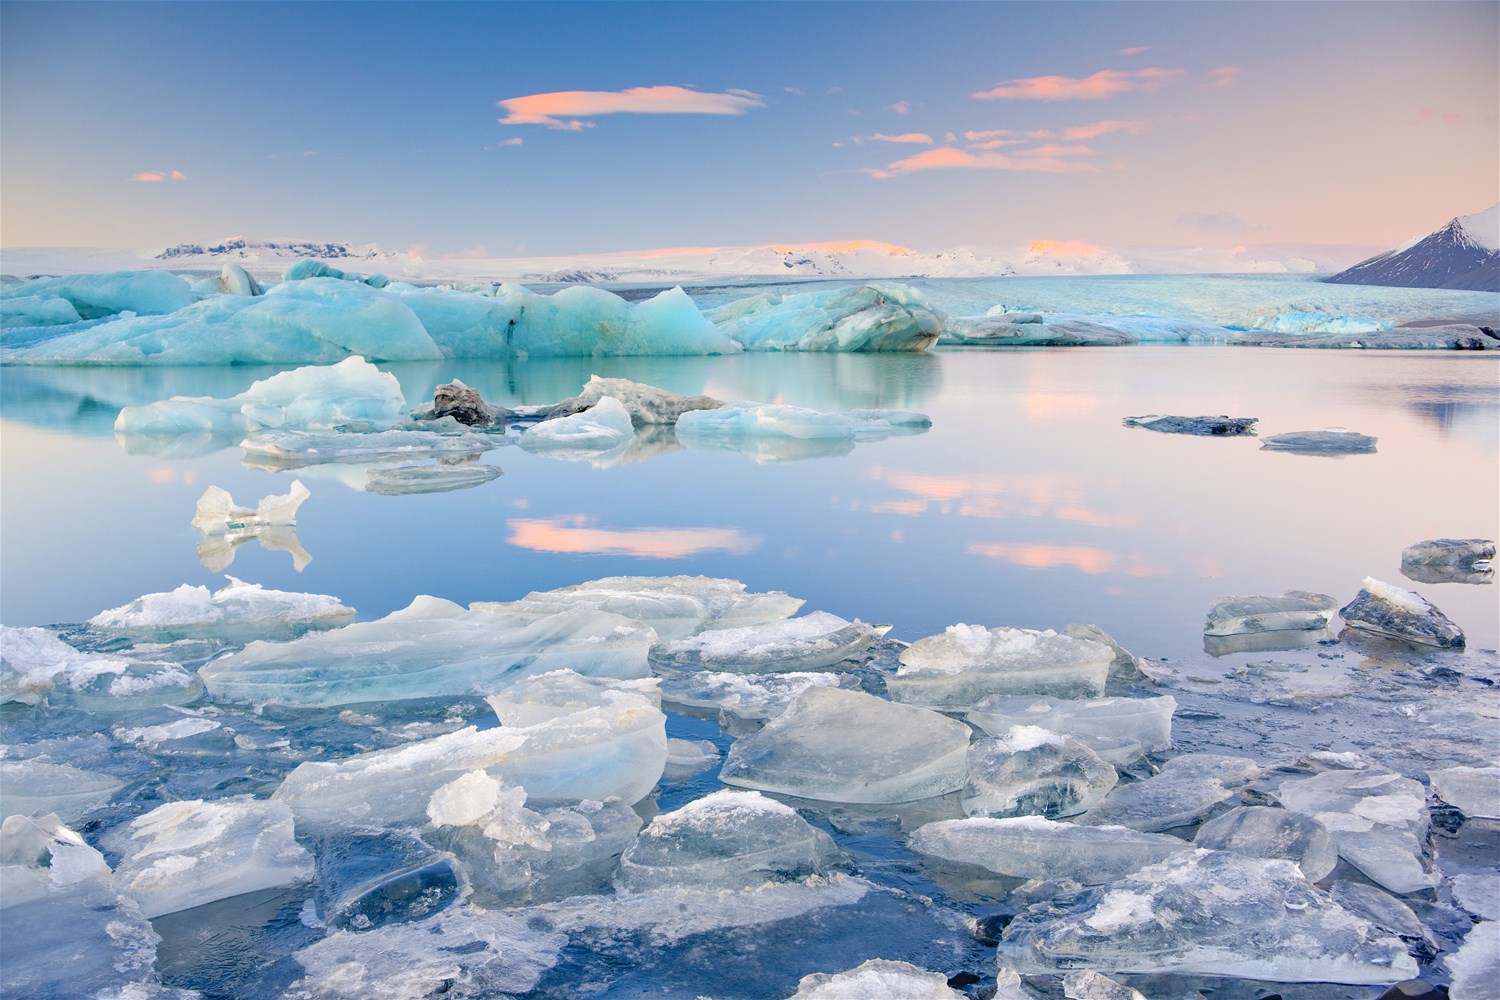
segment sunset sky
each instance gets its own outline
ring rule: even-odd
[[[146,247],[232,235],[374,242],[431,256],[557,255],[654,247],[877,239],[921,249],[1012,246],[1044,239],[1106,246],[1391,245],[1500,199],[1500,4],[1488,3],[797,3],[537,4],[5,3],[0,14],[0,244]]]

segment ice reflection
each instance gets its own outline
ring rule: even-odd
[[[737,528],[637,528],[614,529],[594,527],[595,518],[580,513],[544,519],[514,518],[507,522],[511,534],[507,540],[511,545],[540,552],[599,555],[622,555],[651,559],[677,559],[713,552],[745,555],[756,549],[762,540]]]
[[[290,553],[294,569],[300,574],[313,559],[301,544],[296,527],[291,525],[262,526],[236,528],[220,533],[206,535],[197,543],[196,552],[199,563],[210,572],[221,573],[233,564],[239,547],[249,541],[256,541],[264,550]]]

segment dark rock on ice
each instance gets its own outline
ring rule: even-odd
[[[1333,349],[1454,350],[1500,350],[1500,339],[1484,332],[1488,328],[1456,323],[1430,327],[1403,327],[1385,331],[1356,333],[1334,332],[1300,334],[1257,331],[1237,333],[1230,342],[1231,346],[1249,346],[1287,348]]]
[[[505,422],[513,417],[511,410],[485,403],[478,391],[455,378],[454,381],[437,386],[430,408],[425,407],[416,415],[421,419],[435,420],[449,417],[466,426],[488,427],[497,422]]]
[[[1253,435],[1258,418],[1230,417],[1225,415],[1192,417],[1176,415],[1153,415],[1126,417],[1123,422],[1125,426],[1137,426],[1161,432],[1206,436],[1236,436]]]
[[[1447,1000],[1449,995],[1447,990],[1429,983],[1422,979],[1409,979],[1395,984],[1379,996],[1378,1000]]]
[[[1410,642],[1442,648],[1462,647],[1466,644],[1463,631],[1440,611],[1419,595],[1367,577],[1361,590],[1354,600],[1340,610],[1340,615],[1350,627]]]
[[[689,397],[676,395],[656,387],[623,379],[592,375],[580,394],[551,405],[525,409],[518,412],[523,418],[545,420],[568,416],[591,409],[606,396],[619,400],[630,414],[633,426],[673,425],[683,413],[698,410],[716,409],[725,405],[723,401],[703,395]]]

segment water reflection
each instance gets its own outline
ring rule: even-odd
[[[595,518],[580,513],[544,519],[515,518],[508,520],[509,544],[538,552],[601,555],[623,555],[647,559],[677,559],[713,552],[745,555],[757,548],[762,539],[736,528],[636,528],[614,529],[595,527]]]
[[[196,552],[199,563],[210,572],[221,573],[233,564],[239,547],[250,541],[256,541],[264,550],[289,553],[296,572],[301,573],[313,559],[302,545],[294,525],[262,525],[253,527],[230,529],[224,532],[206,535],[197,543]]]
[[[916,516],[934,512],[970,518],[1048,517],[1093,527],[1130,527],[1139,521],[1135,515],[1123,512],[1113,514],[1096,511],[1085,502],[1089,478],[1078,474],[1049,472],[1009,474],[954,473],[950,474],[915,473],[875,465],[869,472],[869,477],[902,492],[913,494],[915,498],[870,501],[869,512]]]
[[[965,548],[969,553],[1031,569],[1073,568],[1090,575],[1118,573],[1133,577],[1170,576],[1170,570],[1139,554],[1124,554],[1090,546],[1074,544],[1006,543],[971,543]]]

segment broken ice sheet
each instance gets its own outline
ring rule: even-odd
[[[1286,859],[1295,862],[1310,882],[1318,882],[1332,872],[1337,862],[1337,852],[1330,832],[1314,818],[1284,809],[1255,806],[1232,809],[1203,824],[1195,834],[1194,843],[1199,848],[1232,851],[1253,857]]]
[[[1193,847],[1188,842],[1169,835],[1136,831],[1122,826],[1082,826],[1033,816],[1002,818],[975,817],[934,822],[918,828],[908,842],[913,852],[982,867],[998,873],[1019,878],[1067,878],[1086,885],[1111,882]]]
[[[1040,727],[1015,726],[1004,735],[971,743],[968,755],[968,780],[961,803],[968,815],[1001,817],[1035,815],[1053,818],[1075,815],[1096,806],[1116,784],[1118,772],[1080,741]]]
[[[290,637],[348,626],[356,612],[332,596],[271,590],[227,576],[228,585],[212,593],[205,587],[184,584],[173,591],[143,595],[128,604],[96,614],[87,624],[92,631],[155,641],[208,637],[237,640]]]
[[[1454,1000],[1488,1000],[1492,997],[1496,982],[1500,980],[1500,921],[1486,920],[1475,924],[1468,932],[1457,952],[1445,956],[1444,961],[1452,976],[1449,996]]]
[[[395,429],[368,433],[333,433],[289,431],[254,433],[240,442],[244,466],[275,472],[328,464],[371,464],[389,460],[408,462],[424,458],[451,460],[478,457],[486,451],[506,445],[507,440],[501,436],[468,431],[420,430]]]
[[[216,698],[258,704],[322,706],[492,692],[518,679],[567,666],[597,676],[625,678],[648,676],[646,653],[657,637],[650,629],[616,615],[583,609],[545,613],[470,611],[443,599],[421,596],[406,608],[375,621],[356,623],[329,633],[308,635],[287,643],[251,642],[243,650],[204,665],[199,674]]]
[[[1500,819],[1500,766],[1478,768],[1462,766],[1429,771],[1428,777],[1433,789],[1442,800],[1455,807],[1467,817],[1474,818]]]
[[[1197,850],[1176,855],[1115,882],[1031,907],[1005,929],[999,951],[1023,972],[1040,974],[1080,967],[1106,968],[1119,972],[1178,972],[1281,982],[1329,982],[1384,985],[1416,975],[1417,966],[1400,940],[1338,906],[1329,896],[1312,886],[1292,862],[1244,857],[1230,852]]]
[[[80,652],[47,629],[0,626],[0,703],[13,702],[37,706],[43,702],[71,704],[101,712],[126,711],[144,706],[167,704],[184,704],[197,700],[203,692],[200,680],[177,663]]]
[[[84,770],[69,764],[33,759],[0,761],[0,784],[5,790],[0,799],[0,818],[54,813],[66,824],[78,824],[94,810],[108,802],[125,786],[125,782],[110,775]]]
[[[868,960],[856,967],[840,973],[814,973],[800,979],[797,992],[788,1000],[869,1000],[880,997],[907,1000],[964,1000],[965,995],[949,987],[947,977],[943,974],[924,970],[908,962],[891,961],[877,958]]]
[[[852,675],[822,672],[751,675],[732,674],[706,670],[665,674],[661,680],[662,700],[673,705],[702,710],[715,710],[734,718],[753,721],[767,719],[780,715],[804,691],[813,687],[858,688],[858,679]]]
[[[1168,760],[1160,773],[1150,778],[1117,786],[1096,809],[1091,810],[1082,821],[1094,825],[1118,824],[1149,832],[1158,832],[1189,824],[1205,817],[1218,805],[1232,798],[1237,790],[1260,775],[1260,767],[1249,758],[1210,754],[1185,754]]]
[[[1063,636],[1053,632],[1003,627],[988,629],[980,625],[952,625],[942,634],[917,640],[901,653],[899,670],[886,681],[891,698],[897,701],[942,710],[963,711],[989,694],[1050,695],[1061,697],[1099,697],[1115,654],[1109,647],[1096,642]]]
[[[1425,788],[1416,781],[1371,765],[1362,769],[1326,771],[1309,778],[1283,781],[1275,793],[1286,808],[1314,817],[1331,832],[1340,857],[1362,871],[1370,879],[1399,895],[1434,887],[1440,879],[1425,862],[1424,844],[1429,827]]]
[[[688,666],[739,674],[805,672],[827,669],[868,652],[888,630],[890,626],[872,626],[858,620],[851,622],[825,612],[814,612],[806,616],[758,625],[708,631],[686,638],[664,643],[653,650],[653,659],[679,667]]]
[[[1330,596],[1301,591],[1289,591],[1279,596],[1222,597],[1209,608],[1204,628],[1205,635],[1220,636],[1288,630],[1318,630],[1328,626],[1338,602]]]
[[[1108,738],[1133,742],[1141,753],[1160,753],[1172,747],[1172,718],[1177,706],[1176,699],[1169,695],[1144,698],[1113,697],[1069,700],[1040,695],[997,695],[981,698],[964,718],[991,735],[1002,735],[1015,726],[1033,726],[1086,740]]]
[[[1322,431],[1304,431],[1283,433],[1262,438],[1262,450],[1280,451],[1305,455],[1338,456],[1348,454],[1370,454],[1376,451],[1377,438],[1341,428],[1330,428]]]
[[[686,448],[736,451],[759,463],[790,461],[847,454],[857,442],[874,441],[896,434],[924,433],[932,421],[925,415],[914,411],[867,409],[836,414],[791,405],[733,402],[713,410],[698,410],[682,414],[676,425],[676,437]]]

